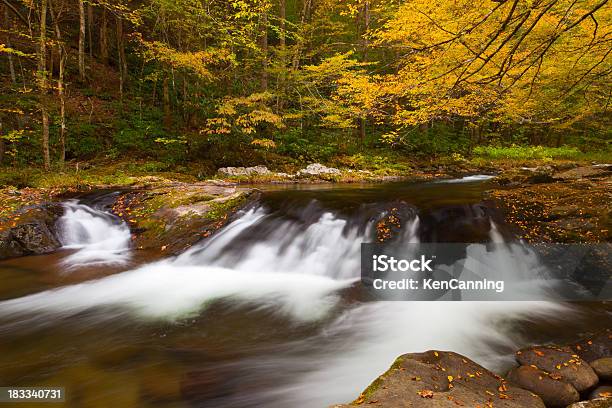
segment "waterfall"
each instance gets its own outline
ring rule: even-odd
[[[65,214],[58,220],[59,237],[64,249],[75,250],[72,254],[65,258],[63,262],[67,269],[73,269],[92,265],[109,264],[126,264],[129,259],[130,232],[128,227],[122,220],[108,212],[78,203],[75,199],[64,203]]]
[[[268,407],[319,407],[353,399],[400,354],[433,349],[451,350],[468,356],[490,368],[498,367],[508,357],[492,351],[490,345],[510,351],[521,345],[521,338],[503,323],[526,316],[532,317],[559,313],[562,307],[549,302],[384,302],[342,301],[345,290],[357,286],[360,274],[360,243],[373,240],[376,217],[351,217],[327,210],[303,210],[304,216],[281,214],[261,207],[247,211],[217,234],[179,256],[99,279],[0,302],[0,315],[31,314],[43,316],[70,316],[90,309],[111,306],[105,313],[110,319],[126,313],[137,319],[162,319],[172,321],[206,313],[206,307],[216,300],[222,299],[247,308],[255,308],[290,319],[297,324],[323,322],[324,326],[318,333],[267,356],[259,356],[240,364],[244,370],[268,367],[275,372],[294,373],[273,389],[248,396]],[[72,265],[109,261],[126,261],[129,238],[127,227],[108,214],[76,203],[68,203],[66,215],[61,220],[65,247],[78,249],[65,260]],[[488,253],[500,275],[508,277],[515,268],[501,248]],[[405,226],[402,240],[407,243],[417,243],[422,220],[415,214]],[[492,247],[509,247],[494,224],[490,224],[490,241],[498,243]],[[300,353],[304,350],[315,350],[306,357]],[[229,401],[223,406],[235,406]]]

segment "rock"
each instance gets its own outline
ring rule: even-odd
[[[265,166],[255,166],[253,167],[226,167],[218,169],[218,173],[224,176],[234,177],[239,176],[269,175],[271,171]]]
[[[612,401],[608,398],[600,398],[598,399],[578,402],[568,406],[567,408],[611,408]]]
[[[543,400],[547,407],[565,407],[570,404],[580,400],[580,396],[577,390],[570,384],[552,377],[546,372],[527,365],[523,365],[513,369],[507,374],[507,379],[515,384],[536,394]]]
[[[235,213],[259,198],[258,190],[223,185],[175,183],[144,190],[128,191],[119,195],[111,210],[123,219],[131,228],[133,246],[140,250],[155,249],[153,256],[166,256],[183,252],[201,239],[206,239],[232,220]]]
[[[58,204],[48,204],[27,208],[13,215],[8,219],[0,223],[0,259],[4,259],[28,255],[36,255],[49,253],[58,249],[61,245],[55,231],[55,224],[57,220],[63,213],[63,208]]]
[[[589,394],[589,399],[606,398],[612,398],[612,385],[601,385],[592,390]],[[612,404],[612,399],[611,402]]]
[[[594,386],[598,383],[598,377],[590,366],[570,349],[548,346],[536,346],[520,350],[516,354],[516,359],[521,365],[530,366],[534,366],[538,369],[548,372],[552,377],[570,383],[579,393]]]
[[[592,178],[605,177],[611,170],[610,165],[592,165],[594,166],[582,167],[578,167],[554,174],[554,178],[558,180],[573,180],[585,178]]]
[[[336,168],[327,167],[323,165],[318,163],[308,165],[305,169],[298,171],[297,175],[302,177],[328,175],[340,175],[341,171]]]
[[[605,357],[591,362],[590,365],[601,380],[612,380],[612,357]]]
[[[510,383],[467,358],[453,352],[437,351],[429,351],[424,353],[407,354],[399,357],[387,372],[376,379],[353,403],[345,405],[336,405],[336,407],[348,407],[362,404],[375,407],[415,407],[454,408],[458,406],[473,407],[493,406],[497,408],[545,408],[544,404],[539,397]]]
[[[606,329],[582,340],[570,346],[576,354],[589,363],[598,359],[612,356],[612,329]]]

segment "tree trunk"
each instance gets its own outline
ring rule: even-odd
[[[103,64],[108,64],[109,53],[108,50],[108,42],[107,23],[108,25],[107,16],[107,12],[105,8],[102,8],[102,13],[101,15],[99,40],[100,52],[100,57]]]
[[[116,32],[118,53],[120,77],[120,99],[123,103],[123,95],[125,83],[127,79],[126,77],[127,71],[127,64],[125,60],[125,53],[123,33],[123,25],[122,21],[120,17],[116,17]]]
[[[172,120],[170,103],[169,80],[168,76],[166,73],[163,80],[163,103],[164,121],[164,125],[166,129],[170,129],[172,125]]]
[[[268,17],[267,12],[264,12],[261,19],[262,28],[261,45],[261,50],[263,55],[262,64],[261,83],[261,87],[263,91],[267,91],[268,87]]]
[[[49,136],[49,116],[45,106],[43,105],[41,109],[42,115],[42,122],[43,130],[42,137],[43,155],[44,167],[46,171],[50,171],[50,159]]]
[[[85,9],[83,0],[79,0],[79,28],[78,51],[78,61],[79,77],[82,82],[86,81],[85,80]]]
[[[47,87],[46,54],[46,29],[47,7],[47,0],[41,0],[40,21],[39,31],[40,31],[38,51],[38,77],[40,95],[39,103],[42,116],[42,150],[44,167],[47,172],[50,168],[49,137],[49,118],[46,106],[45,105],[45,98]]]
[[[64,81],[64,77],[66,57],[66,51],[62,40],[61,33],[58,22],[54,13],[52,4],[50,2],[50,8],[51,14],[54,24],[55,36],[58,44],[59,66],[59,70],[57,84],[58,95],[60,102],[60,161],[63,165],[65,161],[66,151],[66,138],[65,103]]]
[[[4,139],[2,136],[2,123],[0,120],[0,167],[2,164],[4,159],[5,151],[5,144]]]
[[[309,15],[312,4],[312,0],[304,0],[300,20],[300,25],[298,29],[300,32],[297,39],[297,42],[292,64],[294,71],[298,69],[300,64],[301,56],[302,49],[304,45],[304,38],[305,36],[304,27]]]
[[[123,82],[127,82],[127,63],[125,51],[124,39],[123,26],[123,22],[121,18],[117,16],[116,21],[116,29],[117,43],[119,59],[119,67],[123,78]]]
[[[90,59],[93,58],[93,44],[92,37],[93,17],[94,13],[93,12],[93,8],[91,4],[92,3],[88,3],[87,8],[87,21],[88,41],[88,45],[89,55]]]
[[[7,41],[6,45],[9,49],[12,47],[11,43],[10,34],[9,30],[11,26],[8,9],[8,7],[4,7],[4,18],[7,31],[6,40]],[[16,85],[16,77],[12,53],[7,54],[8,59],[10,75],[12,83]]]

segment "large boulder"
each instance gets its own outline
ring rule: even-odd
[[[601,358],[612,356],[612,329],[607,329],[585,338],[570,346],[574,352],[584,360],[590,363]]]
[[[612,357],[604,357],[591,362],[590,365],[601,380],[612,380]]]
[[[309,177],[330,176],[338,176],[342,173],[338,168],[327,167],[318,163],[308,165],[305,169],[298,171],[297,175],[301,177]]]
[[[589,365],[569,348],[563,348],[552,346],[536,346],[527,348],[517,351],[516,356],[517,361],[522,365],[527,366],[531,366],[549,373],[551,377],[570,384],[579,392],[584,391],[594,386],[598,383],[598,377]]]
[[[580,400],[580,396],[577,390],[570,384],[562,381],[556,377],[550,375],[546,372],[531,366],[519,366],[511,370],[507,376],[508,380],[525,389],[531,391],[541,397],[547,407],[563,408],[570,404]]]
[[[226,167],[218,169],[218,173],[223,176],[232,177],[247,177],[259,175],[266,175],[270,174],[270,170],[265,166],[256,166],[252,167]]]
[[[600,398],[587,401],[583,401],[575,403],[566,408],[610,408],[612,405],[612,400],[609,398]]]
[[[63,208],[58,204],[47,204],[34,207],[26,208],[6,219],[0,221],[0,259],[4,259],[28,255],[36,255],[49,253],[58,249],[61,245],[59,240],[55,231],[55,225],[57,220],[63,213]]]
[[[414,407],[455,408],[459,406],[471,407],[522,408],[545,408],[544,404],[540,398],[531,392],[512,384],[465,357],[452,352],[440,351],[428,351],[424,353],[408,354],[401,356],[396,360],[388,371],[376,379],[356,400],[349,404],[335,406],[336,408],[360,405],[386,407]]]

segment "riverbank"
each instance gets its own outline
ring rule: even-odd
[[[61,212],[55,202],[96,190],[122,191],[112,208],[113,212],[127,223],[133,231],[135,249],[163,249],[176,254],[203,237],[207,237],[230,220],[233,213],[256,199],[254,190],[241,186],[262,184],[378,183],[403,180],[410,181],[456,178],[473,174],[497,174],[483,198],[493,200],[503,212],[507,223],[513,227],[516,236],[528,241],[543,242],[608,242],[612,240],[610,229],[612,170],[610,165],[561,161],[545,164],[540,160],[487,162],[478,165],[463,160],[452,163],[438,163],[394,174],[330,167],[314,163],[292,173],[276,172],[264,166],[220,168],[213,178],[201,181],[188,173],[157,173],[153,175],[127,174],[114,167],[94,167],[72,174],[41,175],[31,180],[32,187],[3,186],[0,190],[0,228],[3,257],[47,253],[59,247],[59,241],[53,231],[53,223]]]

